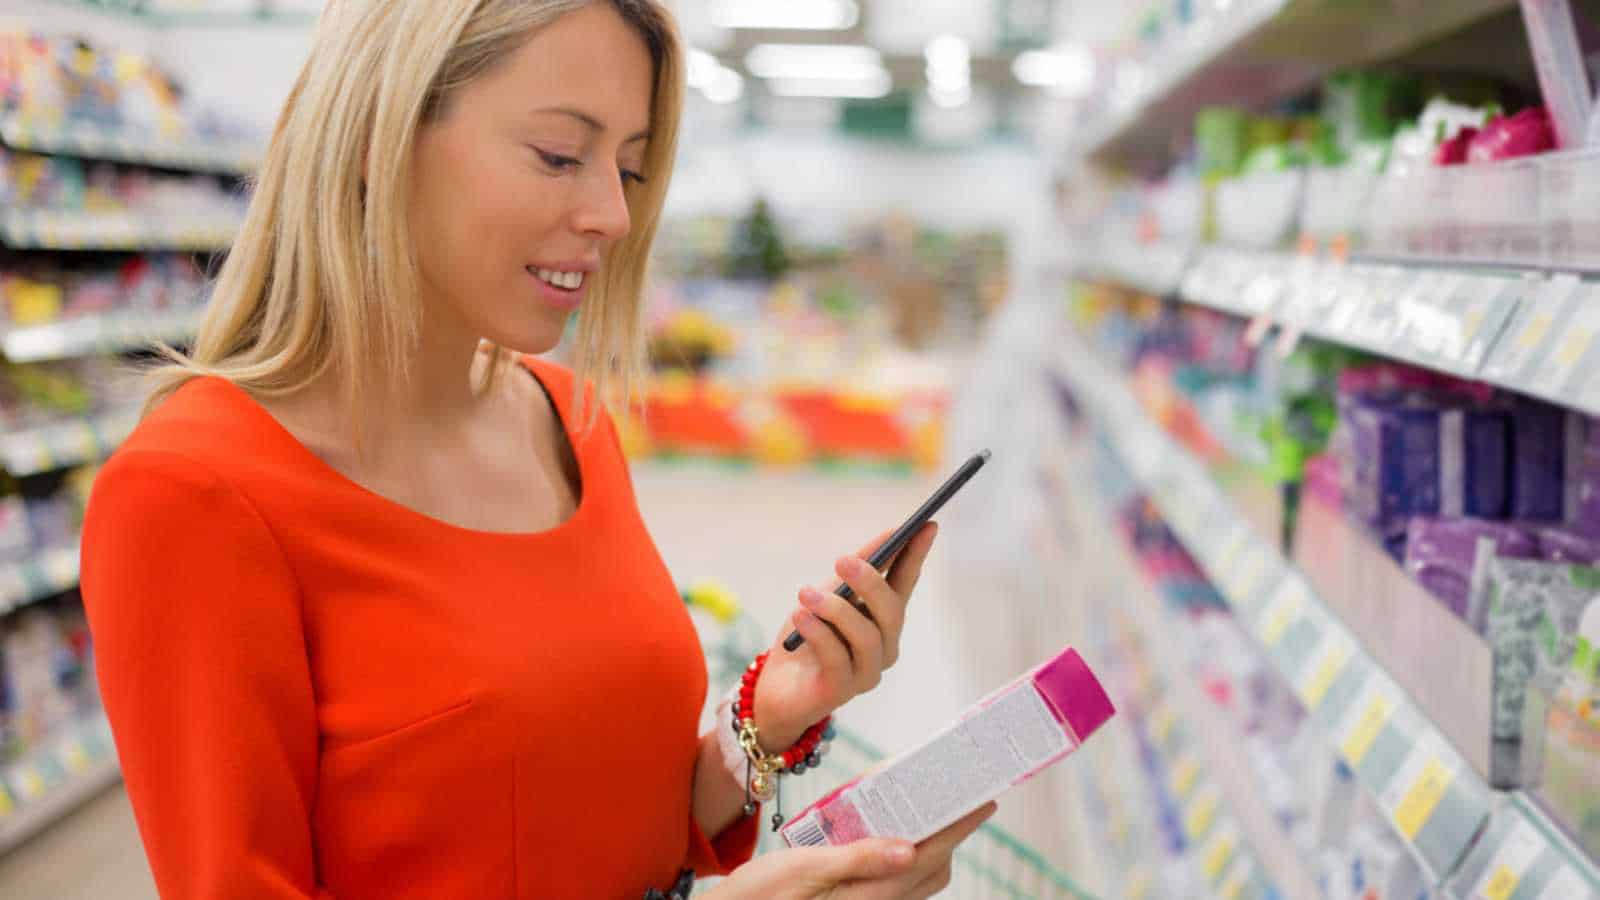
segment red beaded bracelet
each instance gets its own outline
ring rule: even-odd
[[[824,741],[831,740],[834,735],[831,716],[827,716],[807,729],[795,744],[780,754],[767,754],[760,749],[754,717],[754,701],[756,686],[768,657],[768,653],[761,653],[742,674],[737,702],[732,707],[732,727],[750,759],[753,785],[747,781],[747,815],[754,807],[753,795],[767,793],[769,778],[779,773],[800,774],[819,765],[821,756],[825,750]],[[773,818],[775,830],[782,824],[781,804]]]

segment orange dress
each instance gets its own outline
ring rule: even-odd
[[[572,373],[532,360],[526,365],[555,403],[578,461],[582,491],[575,516],[553,530],[524,534],[486,533],[452,526],[370,492],[323,463],[239,387],[214,377],[188,383],[150,415],[104,468],[94,488],[83,539],[82,582],[102,689],[130,799],[163,898],[472,898],[640,898],[649,887],[669,888],[681,867],[719,873],[750,858],[758,821],[748,817],[712,842],[693,823],[691,796],[707,677],[698,637],[641,517],[614,427],[606,418],[585,434],[568,413]]]

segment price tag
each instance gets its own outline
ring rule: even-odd
[[[1399,831],[1408,840],[1414,840],[1431,817],[1439,802],[1455,778],[1456,772],[1447,762],[1444,753],[1425,738],[1415,748],[1405,764],[1381,795],[1382,803]]]
[[[1189,808],[1184,820],[1185,831],[1191,840],[1196,840],[1208,832],[1214,823],[1220,800],[1218,791],[1212,786],[1200,794]]]
[[[1548,341],[1555,325],[1576,293],[1580,284],[1574,276],[1557,276],[1540,287],[1529,300],[1519,321],[1499,344],[1493,357],[1488,362],[1485,375],[1496,381],[1522,380]]]
[[[1208,842],[1202,854],[1202,869],[1207,880],[1213,882],[1217,881],[1232,858],[1237,845],[1237,834],[1233,827],[1219,831],[1217,835]]]
[[[1191,755],[1185,754],[1174,767],[1170,785],[1175,796],[1181,799],[1186,798],[1196,784],[1199,776],[1199,766]]]
[[[74,739],[67,742],[63,747],[61,753],[61,764],[68,773],[75,776],[84,774],[89,768],[91,764],[91,758],[80,741]]]
[[[4,783],[0,781],[0,821],[2,821],[8,816],[15,812],[17,805]]]
[[[1266,646],[1273,647],[1280,642],[1291,625],[1300,619],[1304,612],[1306,588],[1297,577],[1287,580],[1284,586],[1272,599],[1261,617],[1257,634]]]
[[[1381,677],[1372,677],[1359,697],[1346,714],[1336,733],[1341,736],[1340,753],[1351,767],[1359,766],[1396,709],[1397,702],[1393,694]]]
[[[1165,744],[1170,737],[1175,726],[1176,717],[1171,708],[1163,704],[1151,716],[1151,736],[1157,744]]]
[[[1241,897],[1253,874],[1253,867],[1248,858],[1240,856],[1229,869],[1226,877],[1219,889],[1219,893],[1223,900],[1237,900]]]
[[[1536,900],[1581,900],[1581,898],[1591,898],[1595,896],[1584,879],[1568,866],[1564,866],[1541,892]]]
[[[1240,605],[1249,601],[1260,586],[1268,563],[1267,554],[1257,546],[1251,546],[1250,552],[1246,553],[1237,566],[1223,571],[1226,577],[1225,587],[1232,605]]]
[[[33,765],[22,765],[13,770],[11,783],[23,802],[30,802],[36,800],[44,794],[47,788],[47,783],[43,775]]]
[[[1554,338],[1553,350],[1541,358],[1528,386],[1535,392],[1550,397],[1561,398],[1580,369],[1580,365],[1589,357],[1600,329],[1600,297],[1592,296],[1594,292],[1585,284],[1575,298],[1570,313]]]
[[[1353,648],[1349,640],[1341,634],[1329,630],[1323,638],[1318,650],[1312,656],[1312,662],[1304,671],[1296,686],[1298,695],[1308,710],[1316,710],[1333,684],[1343,672],[1353,654]]]
[[[1489,866],[1466,900],[1511,900],[1520,882],[1533,867],[1544,848],[1544,843],[1531,825],[1524,821],[1518,821],[1500,847],[1496,850]]]

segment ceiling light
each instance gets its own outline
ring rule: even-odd
[[[924,54],[929,69],[950,70],[970,70],[971,51],[967,42],[958,36],[944,35],[935,38],[929,42],[925,49]]]
[[[966,83],[957,88],[949,89],[930,85],[928,93],[931,101],[938,107],[945,109],[960,108],[972,100],[972,89],[970,83]]]
[[[716,104],[729,104],[737,102],[744,94],[744,79],[739,73],[723,66],[707,85],[702,88],[702,92],[707,99]]]
[[[1092,89],[1095,77],[1095,61],[1090,52],[1082,47],[1073,46],[1044,50],[1027,51],[1019,55],[1013,63],[1013,72],[1019,82],[1030,86],[1050,88],[1062,96],[1083,96]]]
[[[847,30],[855,27],[860,18],[859,5],[853,0],[717,0],[712,9],[712,21],[716,26],[729,29],[814,30]]]
[[[790,44],[763,44],[755,47],[747,54],[746,65],[750,72],[758,77],[772,79],[814,79],[867,80],[886,73],[879,52],[873,48],[856,45]]]
[[[782,78],[769,80],[767,84],[769,91],[777,97],[809,97],[863,99],[877,99],[887,96],[893,89],[893,79],[887,71],[881,70],[871,78]]]
[[[724,65],[711,54],[703,50],[692,48],[688,54],[686,79],[688,87],[701,91],[704,96],[713,103],[726,104],[738,101],[743,95],[744,79],[738,72]]]

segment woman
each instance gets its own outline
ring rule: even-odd
[[[223,270],[193,353],[161,371],[147,418],[99,476],[85,528],[82,587],[96,641],[98,670],[132,802],[162,896],[173,898],[635,898],[681,884],[680,869],[724,874],[751,857],[760,815],[747,814],[747,779],[719,729],[696,736],[706,685],[698,640],[639,516],[615,432],[598,398],[630,388],[638,362],[640,284],[672,166],[682,94],[682,55],[671,21],[655,0],[331,0],[275,132],[243,230]],[[836,567],[875,615],[809,587],[789,623],[808,639],[799,653],[775,651],[757,683],[753,713],[763,752],[782,752],[814,722],[877,682],[896,655],[905,605],[934,536],[926,529],[883,577],[853,556]],[[992,810],[986,809],[916,849],[887,842],[776,853],[739,869],[711,894],[717,898],[928,897],[948,881],[951,852]],[[553,348],[577,309],[579,368],[599,389],[532,355]]]

